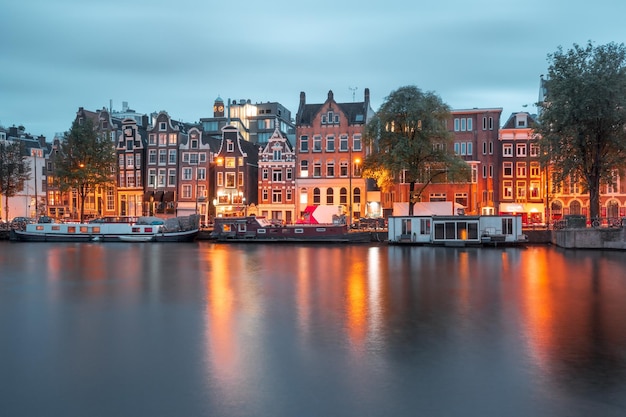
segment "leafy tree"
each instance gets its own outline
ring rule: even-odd
[[[82,120],[74,120],[70,131],[66,132],[60,145],[60,151],[55,163],[55,173],[60,189],[64,191],[75,189],[79,197],[80,221],[84,220],[84,202],[87,195],[99,186],[103,186],[111,183],[116,161],[114,145],[104,134],[99,134],[90,118],[86,118]]]
[[[30,178],[31,167],[26,155],[22,142],[12,142],[4,141],[0,143],[0,194],[5,195],[5,220],[8,221],[9,217],[9,206],[8,204],[9,198],[24,190],[24,185]]]
[[[367,125],[364,136],[364,142],[373,148],[372,153],[366,157],[363,167],[363,176],[375,179],[381,188],[388,189],[398,182],[400,174],[404,172],[404,180],[409,183],[410,196],[409,215],[413,215],[414,203],[420,200],[423,190],[431,183],[445,180],[452,181],[469,179],[469,166],[453,152],[452,141],[453,137],[445,125],[450,116],[450,108],[434,92],[423,92],[415,86],[405,86],[394,91],[387,97],[375,116]],[[416,184],[421,185],[416,192]]]
[[[616,169],[622,173],[626,154],[626,50],[623,44],[611,44],[595,46],[589,41],[585,48],[576,44],[566,52],[560,46],[554,54],[547,55],[551,62],[545,82],[546,93],[544,103],[538,103],[540,110],[540,125],[535,131],[541,136],[540,143],[545,164],[552,164],[554,180],[558,185],[569,178],[580,179],[585,190],[589,193],[590,218],[598,218],[600,211],[600,185],[614,183]]]

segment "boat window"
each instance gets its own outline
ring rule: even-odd
[[[411,219],[402,219],[401,226],[401,233],[404,235],[410,235],[411,233],[411,228],[412,222],[411,224]]]
[[[434,226],[435,229],[434,238],[438,240],[440,239],[444,239],[444,224],[442,223],[435,223]]]
[[[67,231],[69,233],[76,233],[76,227],[74,226],[68,226]]]
[[[316,228],[316,232],[325,232],[326,230],[326,228]]]
[[[94,226],[96,227],[92,227],[92,233],[100,233],[100,227],[98,226]]]
[[[80,233],[87,233],[88,231],[88,227],[86,226],[80,226]]]
[[[445,239],[452,240],[456,239],[455,238],[456,232],[455,234],[456,229],[455,224],[454,222],[445,222]]]
[[[43,230],[43,226],[41,225],[37,225],[36,228],[36,230],[41,231],[39,230]]]
[[[474,240],[478,239],[478,223],[474,222],[470,222],[472,223],[468,223],[468,239],[472,239]]]
[[[456,239],[461,240],[466,240],[467,238],[467,223],[465,222],[458,222],[457,224],[457,228]]]
[[[266,229],[258,229],[257,232],[257,234],[264,234],[266,233]]]
[[[60,226],[56,225],[54,225],[50,228],[54,231],[58,231],[60,230]]]
[[[503,218],[502,221],[502,233],[512,235],[513,233],[513,219],[511,218]]]
[[[300,228],[296,228],[295,230],[294,228],[294,233],[299,234],[300,234],[304,233],[304,229]]]

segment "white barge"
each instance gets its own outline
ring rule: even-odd
[[[525,243],[529,240],[522,230],[522,216],[464,216],[391,216],[388,220],[388,243],[393,244],[459,246],[483,246],[516,245]]]
[[[139,219],[135,222],[103,222],[81,223],[47,223],[27,224],[24,230],[11,230],[11,239],[17,241],[68,242],[186,242],[193,241],[198,233],[199,217],[195,215],[184,217],[179,217],[165,220],[148,217]]]

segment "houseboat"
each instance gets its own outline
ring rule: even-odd
[[[27,224],[23,230],[16,229],[11,231],[11,239],[19,241],[66,242],[188,242],[194,240],[199,230],[199,216],[193,214],[192,216],[180,217],[165,220],[151,217],[140,218],[135,222],[111,222],[75,223],[45,223]]]
[[[230,217],[216,218],[211,238],[220,241],[272,242],[363,242],[372,240],[368,233],[349,232],[348,227],[344,220],[339,220],[335,223],[321,224],[303,224],[287,225],[262,217],[248,216],[246,217]]]
[[[388,243],[394,244],[432,245],[453,246],[480,246],[517,245],[527,242],[527,236],[522,233],[522,216],[463,216],[391,216],[388,220]]]

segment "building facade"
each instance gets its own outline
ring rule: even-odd
[[[521,215],[523,224],[543,224],[546,220],[546,184],[544,172],[541,166],[538,138],[533,132],[537,125],[536,117],[524,111],[512,114],[502,127],[499,134],[498,149],[500,157],[499,171],[500,179],[500,203],[498,209],[498,214],[516,214]]]
[[[209,175],[208,175],[211,157],[211,148],[209,143],[203,135],[199,127],[196,126],[191,128],[186,136],[181,137],[179,148],[181,156],[179,174],[179,184],[177,204],[177,215],[199,214],[201,217],[201,223],[206,224],[209,222],[209,210],[210,206],[209,193]]]
[[[24,128],[13,126],[7,129],[0,127],[0,143],[9,144],[19,142],[22,148],[23,155],[26,159],[26,164],[31,167],[30,175],[30,179],[25,182],[23,190],[10,198],[7,205],[6,196],[1,196],[0,201],[0,219],[8,220],[6,216],[15,217],[24,217],[37,218],[42,215],[46,214],[46,197],[45,193],[46,173],[45,171],[46,159],[49,153],[49,148],[44,136],[35,137],[25,132]],[[5,213],[6,207],[10,207],[8,213]]]
[[[363,133],[365,126],[373,114],[370,105],[369,89],[365,89],[363,102],[339,103],[335,101],[333,92],[329,91],[326,102],[319,104],[307,104],[304,91],[300,95],[300,102],[296,120],[296,151],[297,157],[296,180],[297,185],[296,210],[298,217],[302,215],[308,206],[336,206],[342,214],[347,214],[348,221],[353,222],[364,216],[368,200],[366,182],[361,173],[363,159],[366,155],[363,143]]]
[[[259,198],[258,209],[258,214],[276,221],[288,224],[293,223],[296,218],[295,204],[296,192],[296,154],[289,140],[281,133],[280,129],[276,127],[273,134],[259,150],[259,169],[258,194]]]
[[[150,208],[148,212],[153,215],[165,217],[174,217],[176,213],[176,204],[178,196],[179,172],[179,143],[187,141],[187,125],[172,119],[167,112],[162,111],[153,116],[152,124],[147,129],[148,140],[147,145],[147,186],[145,195],[148,200]]]
[[[122,216],[138,217],[146,214],[146,200],[150,198],[145,193],[145,171],[146,131],[132,118],[127,118],[121,121],[122,130],[116,141],[116,153],[118,162],[117,179],[117,195],[113,194],[114,187],[107,187],[105,194],[106,205],[117,202],[117,215]]]
[[[219,148],[213,157],[214,165],[215,187],[213,187],[213,197],[217,217],[242,216],[253,213],[258,202],[258,160],[259,150],[258,146],[247,141],[241,136],[237,127],[228,125],[222,128],[222,139]],[[253,209],[249,212],[250,205]]]

